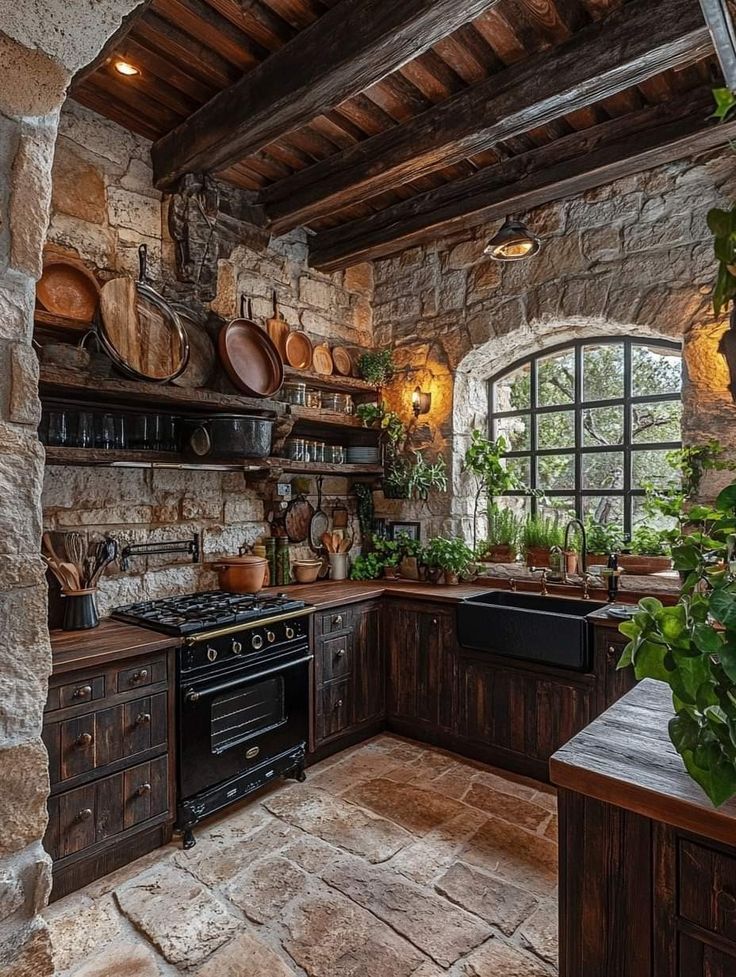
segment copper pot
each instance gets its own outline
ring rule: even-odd
[[[263,589],[268,563],[266,559],[252,555],[225,558],[214,565],[214,569],[218,571],[220,589],[232,593],[256,593]]]

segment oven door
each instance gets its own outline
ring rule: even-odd
[[[187,799],[202,791],[242,773],[306,742],[308,733],[309,669],[312,657],[306,648],[297,656],[292,655],[287,659],[183,683],[179,692],[178,738],[179,742],[178,775],[180,799]]]

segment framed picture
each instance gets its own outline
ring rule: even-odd
[[[421,535],[421,522],[394,522],[388,524],[389,538],[396,541],[400,535],[405,535],[413,540],[420,541]]]

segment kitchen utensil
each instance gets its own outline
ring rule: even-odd
[[[97,309],[100,293],[100,287],[93,273],[79,260],[53,255],[47,255],[44,259],[43,273],[37,285],[36,294],[38,301],[48,312],[77,321],[74,325],[70,323],[70,331],[78,332],[79,321],[92,323]]]
[[[265,331],[250,319],[250,305],[248,309],[248,318],[245,317],[244,296],[241,300],[241,316],[224,325],[221,329],[218,338],[218,350],[221,361],[234,385],[247,395],[258,397],[273,397],[279,390],[283,382],[283,363],[276,347]]]
[[[347,553],[330,552],[329,556],[330,570],[330,577],[334,580],[343,580],[347,579],[348,571],[348,562],[349,558]]]
[[[311,341],[305,333],[300,331],[291,331],[285,341],[285,350],[286,362],[292,367],[299,370],[308,370],[312,367],[313,349]]]
[[[64,542],[67,556],[69,561],[77,567],[80,577],[84,574],[84,563],[86,555],[86,548],[82,535],[76,532],[65,533]]]
[[[299,494],[288,504],[285,514],[285,526],[288,537],[291,542],[304,542],[308,536],[312,518],[315,510],[311,504],[303,495]]]
[[[161,383],[171,382],[185,370],[189,356],[189,345],[186,333],[177,313],[163,297],[147,283],[147,247],[142,243],[139,248],[140,277],[137,282],[128,277],[114,279],[106,283],[101,290],[97,334],[104,350],[114,363],[126,376]]]
[[[343,536],[338,546],[338,553],[348,553],[352,547],[353,543],[353,539],[348,536]]]
[[[171,305],[178,315],[184,329],[189,345],[189,357],[185,370],[171,381],[178,386],[190,389],[204,387],[212,375],[216,361],[216,354],[214,345],[207,331],[192,311],[182,304],[177,303]]]
[[[87,582],[87,587],[95,587],[105,569],[118,558],[118,545],[116,541],[110,537],[105,537],[104,540],[98,542],[92,545],[88,551],[88,555],[94,556],[94,568],[92,576]]]
[[[295,561],[292,565],[293,572],[296,582],[301,584],[312,583],[317,580],[322,564],[320,559],[315,561]]]
[[[353,363],[348,350],[345,347],[337,346],[332,347],[332,359],[334,364],[334,368],[337,373],[343,376],[350,376],[352,371]]]
[[[257,593],[263,588],[266,573],[268,569],[268,561],[263,557],[250,554],[234,557],[228,557],[220,560],[212,567],[218,572],[219,584],[221,589],[231,593]]]
[[[268,319],[266,323],[266,331],[274,344],[281,358],[282,362],[286,362],[286,341],[290,331],[289,325],[284,319],[278,309],[276,290],[273,291],[273,317]]]
[[[332,513],[332,517],[333,527],[336,529],[345,529],[348,525],[348,510],[343,506],[338,505],[333,508]]]
[[[309,528],[309,542],[311,549],[315,552],[319,552],[323,549],[322,542],[322,537],[327,531],[329,527],[329,518],[326,512],[322,511],[322,499],[323,477],[321,476],[317,478],[317,508],[312,517]]]
[[[64,631],[88,630],[96,627],[100,624],[95,601],[96,588],[84,588],[71,593],[64,593],[64,615],[62,627]]]
[[[46,554],[42,554],[42,558],[47,567],[49,568],[57,579],[63,592],[73,591],[79,588],[80,582],[74,574],[70,573],[69,569],[72,565],[57,561]]]
[[[187,418],[183,419],[185,451],[198,457],[237,458],[265,458],[271,454],[273,419],[244,415],[214,414],[201,418]]]
[[[322,375],[332,375],[334,370],[334,366],[329,346],[323,342],[313,348],[312,360],[314,371]]]

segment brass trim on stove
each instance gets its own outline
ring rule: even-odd
[[[312,615],[316,612],[316,607],[306,607],[300,609],[264,618],[232,625],[219,629],[200,633],[186,637],[184,643],[189,646],[215,638],[235,633],[262,627],[279,622]]]

